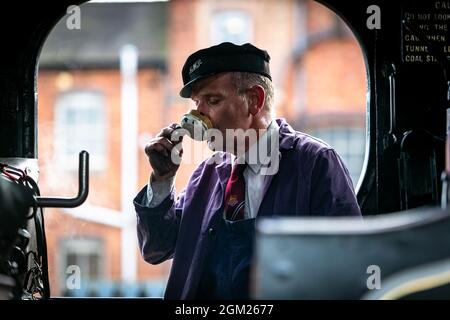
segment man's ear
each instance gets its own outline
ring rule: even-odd
[[[260,112],[264,105],[265,97],[265,91],[263,87],[259,85],[254,85],[254,86],[249,89],[248,88],[247,94],[249,110],[250,113],[254,116]]]

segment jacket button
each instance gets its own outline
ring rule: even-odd
[[[214,235],[215,233],[215,229],[213,228],[209,228],[208,233],[210,235]]]

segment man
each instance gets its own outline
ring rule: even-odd
[[[250,298],[249,281],[255,218],[271,216],[312,216],[361,215],[348,172],[338,155],[330,146],[308,135],[295,131],[282,119],[273,119],[273,89],[269,67],[269,54],[249,44],[239,46],[229,43],[222,44],[198,51],[189,56],[182,70],[184,86],[179,95],[194,100],[198,112],[210,119],[215,129],[225,137],[228,130],[256,131],[256,135],[228,139],[222,144],[224,152],[219,151],[214,156],[214,161],[206,161],[199,165],[192,175],[185,190],[175,199],[173,180],[179,165],[174,163],[170,156],[177,142],[170,138],[177,125],[164,128],[158,136],[150,141],[145,150],[153,170],[148,186],[142,189],[134,200],[138,221],[138,235],[141,252],[147,262],[155,264],[174,258],[165,294],[166,299],[191,299],[198,298],[221,299]],[[266,156],[270,161],[261,157],[252,157],[261,146],[276,141],[276,147],[269,148]],[[209,142],[216,146],[221,146],[217,141]]]

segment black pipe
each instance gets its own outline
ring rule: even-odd
[[[37,206],[42,207],[51,207],[68,208],[72,208],[77,207],[84,203],[87,198],[89,190],[89,155],[87,151],[81,151],[79,155],[79,188],[78,195],[74,198],[66,198],[44,197],[36,197]]]

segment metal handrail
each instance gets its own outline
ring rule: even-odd
[[[68,208],[72,208],[77,207],[84,203],[87,198],[89,190],[89,152],[82,150],[79,155],[79,167],[78,171],[79,182],[78,195],[74,198],[43,197],[42,196],[36,197],[37,206],[42,207],[51,207]]]

